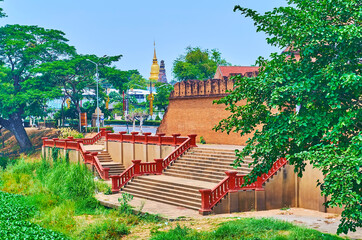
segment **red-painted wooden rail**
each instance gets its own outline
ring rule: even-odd
[[[127,183],[134,177],[149,174],[154,174],[158,175],[162,174],[163,170],[166,168],[182,154],[192,147],[196,147],[196,134],[191,134],[193,135],[188,135],[188,138],[183,138],[185,139],[180,146],[179,146],[171,153],[164,159],[155,159],[155,162],[147,163],[141,163],[141,160],[132,160],[133,164],[122,173],[123,174],[110,176],[112,180],[112,192],[119,192],[122,187]],[[157,141],[153,141],[155,136],[146,136],[146,142],[154,142],[158,144],[164,144],[177,145],[179,142],[179,134],[175,134],[171,137],[164,137],[164,134],[158,134]]]
[[[148,144],[180,146],[176,149],[164,159],[155,159],[155,162],[151,163],[143,163],[139,160],[133,160],[133,165],[128,168],[119,176],[112,176],[112,190],[119,191],[132,177],[147,174],[162,174],[162,171],[173,161],[190,148],[196,146],[196,135],[194,134],[187,137],[180,137],[180,134],[173,134],[172,137],[161,134],[157,134],[157,136],[150,136],[152,133],[145,133],[139,136],[137,131],[127,135],[126,132],[112,133],[104,128],[101,128],[101,132],[100,132],[92,138],[78,139],[73,139],[73,137],[69,137],[66,139],[53,138],[55,139],[42,138],[44,147],[55,147],[65,149],[70,149],[79,151],[85,163],[93,165],[102,179],[109,180],[109,168],[103,168],[97,156],[98,152],[90,152],[85,150],[84,145],[94,144],[103,137],[105,137],[106,141],[115,141]]]
[[[212,211],[212,209],[226,194],[240,190],[253,190],[258,191],[263,190],[263,184],[280,169],[287,164],[288,161],[284,158],[280,158],[275,162],[270,170],[266,173],[257,178],[255,182],[245,186],[243,186],[245,183],[245,178],[244,180],[245,175],[237,175],[237,171],[229,171],[225,172],[227,176],[213,189],[200,189],[201,197],[201,209],[198,210],[202,214],[208,213]]]

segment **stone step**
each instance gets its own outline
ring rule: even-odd
[[[231,166],[223,166],[223,167],[205,164],[201,164],[190,162],[183,161],[185,162],[178,160],[172,165],[175,168],[196,168],[204,170],[219,172],[232,171],[245,171],[249,172],[253,169],[246,167],[243,166],[236,169],[235,169]]]
[[[201,198],[201,194],[189,194],[186,189],[186,191],[176,191],[169,189],[171,188],[154,187],[147,185],[142,185],[132,182],[130,183],[129,183],[125,189],[126,191],[133,190],[131,191],[146,192],[157,196],[162,196],[162,197],[166,195],[168,196],[177,198],[191,202],[195,202],[199,204]]]
[[[165,191],[169,191],[175,193],[179,193],[181,192],[189,196],[195,197],[200,196],[199,190],[194,189],[186,186],[175,186],[174,184],[170,183],[166,185],[162,184],[159,184],[155,182],[141,180],[137,178],[131,181],[132,184],[135,183],[135,185],[145,187],[145,188],[156,189]]]
[[[218,183],[224,178],[220,177],[222,178],[218,177],[211,178],[208,176],[209,177],[202,176],[198,176],[186,174],[180,173],[178,172],[166,171],[162,174],[165,174],[167,176],[171,176],[183,178],[196,180],[209,182]]]
[[[157,196],[155,196],[151,194],[148,194],[144,192],[133,191],[129,189],[125,188],[122,192],[126,192],[136,197],[147,199],[164,203],[172,205],[179,206],[191,209],[196,210],[200,209],[201,205],[201,200],[199,203],[186,201],[180,200],[182,199],[166,196],[161,196],[163,197]]]
[[[189,151],[197,152],[210,153],[218,153],[227,154],[231,154],[235,155],[235,150],[229,149],[217,149],[205,148],[195,147],[197,148],[193,148]]]
[[[186,165],[205,167],[218,168],[233,169],[233,166],[229,163],[210,162],[193,160],[191,159],[184,159],[182,158],[177,160],[173,163],[188,164]],[[248,163],[245,163],[241,164],[242,169],[243,168],[249,168]]]
[[[211,171],[207,169],[200,168],[196,168],[184,166],[183,167],[175,165],[171,168],[167,169],[167,171],[184,173],[195,174],[203,174],[213,176],[225,176],[225,175],[224,171]]]
[[[201,188],[200,187],[193,185],[187,185],[184,183],[181,184],[177,182],[172,182],[172,180],[167,180],[167,181],[159,179],[150,178],[146,176],[140,176],[136,178],[135,179],[135,180],[149,183],[149,184],[160,185],[172,185],[172,186],[177,188],[178,187],[185,188],[189,189],[193,191],[197,191]]]

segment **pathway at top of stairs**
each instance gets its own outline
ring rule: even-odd
[[[230,164],[235,160],[235,148],[242,148],[239,146],[211,145],[203,145],[191,149],[180,157],[160,175],[152,175],[136,177],[121,190],[138,198],[142,198],[154,201],[178,206],[190,209],[197,210],[201,208],[201,198],[200,189],[212,189],[221,181],[226,177],[225,171],[231,170],[235,170]],[[251,170],[247,165],[251,160],[251,158],[247,158],[245,163],[237,170],[240,174],[248,174]]]

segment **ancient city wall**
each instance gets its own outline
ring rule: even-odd
[[[224,79],[210,79],[206,81],[192,80],[184,81],[174,84],[174,90],[170,96],[170,102],[166,113],[157,132],[169,135],[173,133],[179,133],[182,135],[186,135],[192,133],[197,135],[197,141],[199,141],[201,136],[206,140],[206,143],[221,144],[244,145],[248,138],[252,136],[251,134],[246,136],[240,137],[240,134],[231,132],[230,135],[212,130],[221,120],[227,118],[230,114],[230,112],[225,110],[225,105],[214,104],[213,102],[227,95],[227,90],[232,90],[235,82],[226,78]],[[238,104],[242,105],[246,103],[246,101],[242,101]]]

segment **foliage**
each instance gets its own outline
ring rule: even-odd
[[[121,198],[118,198],[118,201],[120,204],[119,208],[118,208],[121,213],[130,214],[134,213],[133,212],[133,207],[129,205],[129,202],[133,199],[133,195],[129,194],[125,192],[123,194],[122,192]]]
[[[327,207],[335,207],[337,206],[343,208],[341,223],[338,230],[338,233],[345,233],[349,230],[356,231],[356,228],[362,226],[362,172],[362,135],[358,135],[353,138],[351,144],[345,149],[333,144],[327,145],[317,145],[308,152],[306,151],[297,155],[302,158],[307,159],[314,163],[315,167],[321,170],[325,177],[324,182],[319,182],[323,194],[331,197],[326,204]]]
[[[278,220],[264,218],[260,219],[246,218],[242,219],[223,223],[213,232],[198,232],[187,227],[182,227],[178,225],[167,232],[162,232],[158,231],[154,233],[151,239],[156,240],[160,239],[165,240],[190,239],[188,240],[209,239],[252,239],[289,240],[296,239],[315,240],[324,239],[328,240],[337,239],[343,239],[336,236],[319,232],[315,230],[300,227],[293,225],[293,224]]]
[[[59,138],[61,139],[65,139],[69,137],[72,137],[78,139],[84,138],[83,134],[78,132],[78,131],[75,130],[70,128],[59,128],[59,133],[60,131]]]
[[[206,144],[206,142],[203,136],[200,136],[200,143],[202,144]]]
[[[34,69],[45,63],[54,61],[60,58],[65,58],[75,52],[74,48],[69,46],[63,32],[34,26],[10,25],[0,27],[0,61],[3,65],[0,68],[0,124],[9,130],[13,132],[22,150],[27,150],[31,149],[32,145],[23,127],[21,120],[27,116],[42,116],[46,114],[44,110],[47,99],[58,97],[61,93],[59,89],[54,87],[51,81],[47,81],[44,75],[37,74]]]
[[[123,223],[117,222],[119,221],[108,220],[104,220],[94,224],[88,229],[84,233],[80,239],[91,240],[96,239],[113,240],[117,240],[121,238],[121,237],[130,233],[129,228]]]
[[[295,165],[295,170],[301,175],[310,156],[297,154],[303,152],[318,153],[318,158],[313,158],[312,164],[323,171],[327,176],[322,184],[327,189],[322,189],[323,193],[331,197],[330,206],[347,203],[338,232],[346,233],[348,229],[353,231],[362,224],[360,201],[361,184],[352,179],[362,179],[361,170],[345,171],[342,166],[336,168],[339,154],[345,153],[351,155],[340,157],[348,160],[343,166],[349,168],[352,162],[361,167],[361,162],[350,148],[362,128],[362,112],[361,107],[362,79],[360,74],[362,69],[361,58],[362,15],[358,1],[326,1],[289,0],[289,7],[280,7],[262,15],[253,10],[236,6],[234,10],[238,10],[244,15],[253,19],[258,31],[265,32],[268,36],[267,41],[272,45],[287,49],[282,54],[272,53],[269,60],[260,57],[257,62],[261,68],[258,76],[249,78],[235,77],[235,90],[228,96],[217,102],[225,104],[232,115],[221,121],[215,128],[215,130],[240,132],[242,136],[256,131],[242,151],[237,153],[237,167],[245,156],[251,155],[254,160],[252,173],[248,176],[249,182],[255,181],[256,177],[269,170],[275,160],[281,157],[287,157],[289,163]],[[339,171],[343,171],[345,179],[350,181],[335,181]],[[247,103],[243,106],[238,106],[238,102],[247,98]],[[340,150],[333,158],[331,148]],[[262,125],[261,129],[256,128]]]
[[[43,228],[36,224],[25,221],[34,215],[36,210],[34,206],[30,205],[24,196],[11,194],[0,191],[0,239],[68,239],[61,234]]]
[[[154,104],[156,106],[158,110],[161,110],[166,111],[167,107],[169,103],[169,98],[170,94],[173,90],[173,85],[172,85],[165,83],[164,83],[159,82],[155,84],[155,86],[157,90],[157,94],[155,95]]]
[[[149,83],[150,82],[141,75],[140,75],[137,70],[137,73],[133,73],[130,77],[129,81],[126,85],[127,89],[147,89],[147,87]]]
[[[230,65],[226,60],[221,58],[221,53],[216,49],[212,49],[211,51],[207,49],[204,50],[199,47],[194,47],[188,46],[186,49],[186,55],[181,55],[174,61],[173,66],[173,74],[176,79],[180,81],[191,79],[196,79],[201,80],[208,79],[213,77],[216,71],[218,65]]]
[[[131,81],[131,76],[137,76],[137,75],[141,76],[138,70],[134,70],[122,71],[114,67],[112,68],[106,68],[108,69],[103,71],[101,68],[101,73],[113,86],[115,88],[121,93],[123,92],[121,91],[127,91],[129,86],[129,82]]]

